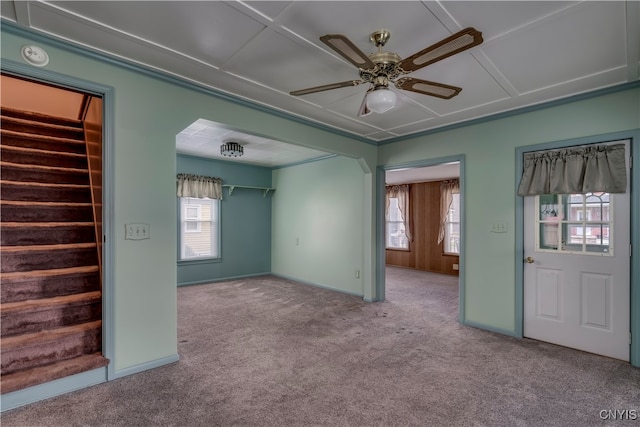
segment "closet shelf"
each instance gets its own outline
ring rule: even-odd
[[[271,191],[275,191],[276,189],[275,188],[261,187],[254,186],[232,185],[224,185],[222,186],[228,188],[228,193],[230,197],[236,188],[251,189],[259,190],[263,191],[263,197],[267,197],[265,196]]]

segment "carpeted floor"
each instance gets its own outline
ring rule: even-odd
[[[369,426],[555,426],[638,425],[640,418],[640,371],[626,363],[531,340],[519,340],[457,324],[457,278],[405,269],[387,268],[387,302],[368,304],[358,298],[269,276],[178,289],[179,362],[7,412],[2,415],[2,426]],[[631,421],[601,420],[601,410],[626,410]]]

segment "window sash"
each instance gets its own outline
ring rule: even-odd
[[[201,199],[185,197],[180,199],[181,233],[180,232],[179,260],[183,261],[207,259],[214,259],[220,257],[220,246],[219,242],[220,230],[219,212],[220,206],[220,200],[204,198]],[[194,216],[194,212],[197,212],[197,216]]]

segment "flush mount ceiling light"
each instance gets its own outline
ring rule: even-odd
[[[243,146],[236,142],[227,142],[220,146],[220,151],[221,155],[228,157],[239,157],[243,155]]]

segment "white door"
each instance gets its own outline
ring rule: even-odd
[[[630,356],[630,204],[629,184],[625,194],[594,193],[565,195],[546,195],[525,197],[524,210],[524,336],[539,340],[627,361]],[[627,176],[630,176],[628,161],[629,145],[626,141]]]

